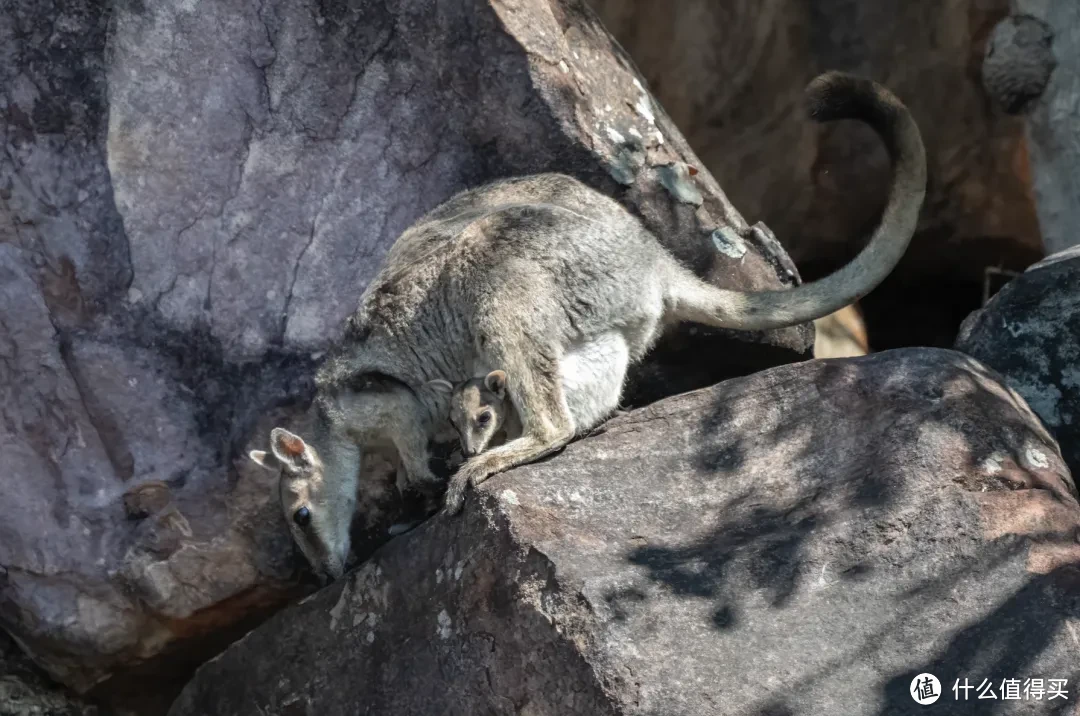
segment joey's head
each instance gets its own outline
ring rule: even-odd
[[[506,373],[501,370],[496,370],[481,378],[474,378],[452,386],[446,381],[432,381],[432,385],[440,383],[444,391],[451,393],[449,415],[449,420],[458,433],[464,454],[469,457],[482,453],[489,447],[493,439],[502,431],[513,408],[506,390]]]
[[[326,437],[317,441],[319,449],[291,432],[279,427],[271,431],[269,452],[251,451],[250,458],[261,466],[279,473],[278,489],[282,511],[294,540],[318,576],[324,581],[337,579],[343,574],[350,547],[350,527],[355,507],[357,483],[360,466],[360,450],[348,441]]]

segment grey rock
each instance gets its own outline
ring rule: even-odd
[[[80,699],[61,687],[45,678],[6,634],[0,633],[0,713],[4,716],[99,716],[100,712],[97,707]]]
[[[678,0],[594,0],[590,3],[645,76],[657,99],[690,143],[701,160],[747,219],[766,221],[809,279],[846,261],[863,245],[885,202],[891,170],[887,152],[872,131],[852,121],[822,128],[800,116],[805,83],[821,71],[841,69],[882,81],[909,107],[926,144],[929,182],[918,229],[901,264],[886,283],[868,298],[902,302],[914,285],[952,283],[950,299],[980,280],[986,265],[1019,270],[1043,255],[1042,236],[1027,156],[1031,148],[1023,124],[988,101],[979,70],[992,29],[1019,4],[1032,8],[1072,8],[1073,3],[1042,0],[976,0],[877,2],[862,0],[727,0]],[[1046,56],[1041,45],[1027,45],[1026,85],[1033,88]],[[948,324],[947,347],[955,336],[956,326],[973,304]],[[1061,19],[1077,24],[1069,12],[1061,11]],[[1031,91],[1015,82],[1011,91]],[[962,295],[978,300],[977,290]],[[1032,35],[1015,36],[1026,44]]]
[[[4,445],[6,511],[0,526],[0,624],[53,677],[81,691],[143,686],[174,680],[308,587],[274,502],[273,476],[249,464],[246,451],[263,445],[269,429],[309,400],[311,367],[339,330],[395,236],[421,214],[461,189],[510,174],[555,170],[571,173],[626,202],[699,274],[730,288],[781,288],[798,280],[779,244],[757,239],[706,171],[692,178],[702,206],[681,205],[658,184],[653,166],[699,163],[624,55],[580,1],[437,3],[406,0],[379,2],[136,0],[17,0],[0,4],[0,443]],[[806,355],[812,334],[806,326],[764,334],[678,332],[637,376],[632,403]],[[392,493],[385,467],[373,463],[367,502],[356,527],[357,560],[386,539],[390,524],[410,522],[413,503]],[[736,263],[714,249],[708,237],[717,228],[747,236],[750,251]]]
[[[1053,32],[1046,23],[1035,17],[1024,15],[1013,15],[1003,19],[994,27],[986,46],[982,67],[982,81],[989,95],[1009,114],[1021,113],[1042,95],[1057,64],[1052,48]]]
[[[1080,647],[1070,633],[1079,614],[1080,508],[1072,479],[1052,438],[1020,398],[983,365],[957,352],[925,349],[784,366],[669,399],[621,416],[552,458],[496,476],[483,484],[459,518],[437,517],[388,544],[346,578],[272,618],[199,670],[169,711],[170,716],[290,714],[755,714],[922,714],[907,690],[916,674],[933,672],[946,692],[929,713],[1051,714],[1061,701],[953,701],[953,680],[1068,678],[1068,707],[1077,700]]]
[[[680,164],[671,164],[656,167],[657,175],[662,186],[681,202],[693,205],[701,205],[703,198],[692,182],[690,169],[686,165]]]
[[[1075,250],[1067,250],[1049,256],[1005,285],[982,309],[972,314],[964,321],[955,348],[971,355],[1004,375],[1009,385],[1023,397],[1059,442],[1067,464],[1074,473],[1080,472],[1080,289],[1080,257]]]
[[[606,166],[634,169],[619,154],[638,137],[651,167],[692,158],[688,147],[645,90],[625,56],[613,50],[597,22],[581,4],[536,0],[520,5],[480,2],[432,9],[422,2],[362,3],[333,10],[315,3],[201,4],[172,0],[141,11],[118,12],[108,76],[110,115],[109,158],[119,210],[132,247],[133,289],[179,331],[206,324],[228,358],[259,357],[271,345],[318,351],[337,332],[390,244],[411,221],[460,189],[497,176],[555,169],[572,173],[621,196],[698,268],[730,269],[701,238],[720,225],[746,226],[710,176],[696,182],[710,198],[705,212],[680,207],[660,192],[650,176],[637,176],[628,189],[611,181]],[[738,271],[749,280],[780,285],[767,253]],[[237,292],[238,280],[252,285],[249,291]]]
[[[1067,259],[1080,258],[1080,245],[1076,245],[1050,254],[1027,267],[1025,271],[1032,271]]]
[[[1080,225],[1080,205],[1076,201],[1075,185],[1080,179],[1080,155],[1074,140],[1080,133],[1080,114],[1075,110],[1078,93],[1077,77],[1080,66],[1080,7],[1074,3],[1047,2],[1043,0],[1010,0],[1009,5],[1014,18],[1015,33],[1005,30],[1009,39],[1008,58],[1015,67],[1002,67],[1012,93],[1026,97],[1039,93],[1025,104],[1023,123],[1027,145],[1025,168],[1030,172],[1033,198],[1036,206],[1043,246],[1046,253],[1054,253],[1079,244],[1076,227]]]

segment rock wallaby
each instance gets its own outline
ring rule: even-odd
[[[457,431],[465,457],[473,457],[483,452],[490,446],[501,444],[507,440],[515,439],[521,435],[522,427],[517,412],[513,407],[506,390],[506,372],[496,369],[483,377],[469,379],[454,385],[443,379],[432,380],[429,385],[450,395],[448,419],[452,427]]]
[[[762,330],[809,322],[848,305],[879,285],[902,256],[916,227],[926,185],[924,148],[916,124],[903,104],[887,90],[871,81],[833,72],[814,79],[807,88],[810,115],[819,121],[853,118],[868,122],[881,136],[893,162],[894,174],[882,220],[864,250],[848,265],[824,279],[785,290],[750,292],[721,289],[701,280],[679,262],[618,202],[568,176],[549,174],[507,179],[460,193],[422,217],[397,239],[345,328],[344,339],[317,371],[312,431],[303,438],[279,427],[270,432],[270,453],[254,452],[253,459],[280,472],[280,501],[296,541],[315,568],[331,579],[341,575],[349,548],[349,530],[363,447],[373,442],[392,443],[401,454],[410,482],[417,484],[435,479],[427,466],[428,440],[446,427],[447,395],[425,385],[444,376],[480,376],[498,368],[507,372],[506,391],[522,422],[522,435],[467,460],[452,476],[444,500],[450,514],[461,509],[466,490],[496,473],[549,455],[605,419],[618,405],[627,368],[645,355],[668,325],[686,320],[729,329]],[[561,366],[574,364],[573,381]]]

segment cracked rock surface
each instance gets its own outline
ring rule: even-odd
[[[286,0],[17,1],[0,4],[0,442],[4,445],[6,517],[0,521],[0,623],[48,674],[77,690],[108,689],[123,674],[137,673],[140,686],[164,675],[177,678],[294,595],[300,566],[273,501],[273,476],[252,467],[243,456],[308,399],[313,362],[334,337],[394,238],[418,216],[459,190],[500,176],[550,170],[569,172],[624,201],[699,274],[729,288],[778,288],[798,281],[794,267],[765,226],[748,227],[647,91],[632,65],[590,12],[576,0],[470,0],[459,3]],[[813,332],[805,326],[764,334],[678,333],[632,379],[637,402],[806,355]],[[371,486],[362,528],[381,535],[395,500]],[[714,234],[739,251],[716,251]]]
[[[965,319],[955,348],[971,355],[1004,375],[1009,383],[1027,402],[1060,443],[1065,460],[1074,473],[1080,471],[1080,291],[1080,246],[1047,257],[1007,284],[984,307]]]
[[[385,546],[346,578],[276,616],[203,666],[173,705],[169,716],[292,714],[681,714],[893,715],[925,713],[907,692],[915,675],[930,671],[950,690],[954,679],[1068,678],[1068,706],[1076,701],[1080,646],[1073,635],[1080,612],[1080,512],[1072,479],[1054,441],[1023,401],[980,363],[955,351],[916,349],[783,366],[655,403],[611,420],[601,433],[576,441],[554,457],[485,481],[458,518],[437,517]],[[1055,701],[952,701],[949,690],[934,713],[1054,714]]]

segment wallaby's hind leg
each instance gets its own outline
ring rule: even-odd
[[[558,373],[558,359],[548,351],[525,338],[504,347],[492,345],[490,351],[493,364],[505,366],[509,378],[507,387],[512,401],[518,411],[522,426],[522,435],[465,462],[451,478],[445,501],[447,511],[452,514],[457,513],[463,505],[465,488],[477,486],[493,475],[515,466],[535,461],[558,450],[571,440],[575,431],[572,419],[564,399]]]
[[[587,433],[603,422],[617,409],[630,360],[629,347],[625,338],[619,331],[610,331],[578,344],[567,350],[560,361],[559,370],[563,394],[574,423],[575,433],[580,434]]]

